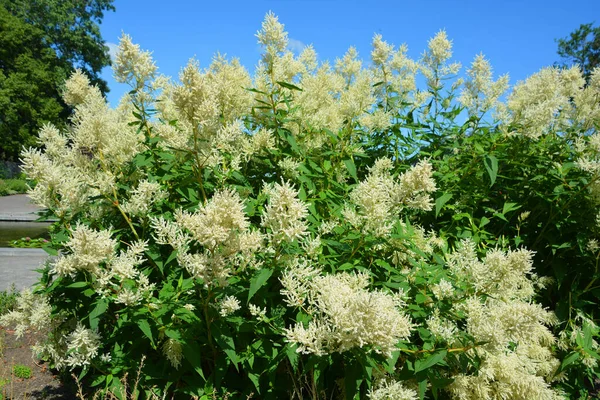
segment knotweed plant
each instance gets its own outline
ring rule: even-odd
[[[65,84],[64,100],[74,108],[70,127],[62,132],[49,124],[40,131],[40,147],[23,151],[24,170],[38,183],[29,195],[60,222],[48,251],[58,256],[45,270],[35,294],[24,293],[17,309],[1,318],[2,324],[16,324],[19,334],[29,328],[46,330],[49,338],[35,348],[57,368],[75,371],[86,384],[115,393],[123,392],[120,377],[138,372],[141,397],[152,397],[160,387],[165,396],[210,398],[415,399],[560,399],[571,382],[569,365],[595,366],[598,328],[591,315],[560,319],[535,296],[553,283],[535,270],[534,257],[516,238],[492,241],[473,230],[476,209],[463,210],[478,193],[458,184],[449,190],[454,159],[471,149],[464,143],[483,132],[502,140],[540,141],[553,129],[569,127],[569,144],[582,147],[576,166],[596,177],[597,152],[583,150],[596,126],[597,88],[594,79],[583,90],[576,70],[548,69],[515,88],[506,105],[499,102],[509,78],[493,81],[490,64],[480,55],[474,60],[465,83],[457,77],[461,64],[451,61],[452,44],[443,30],[433,38],[419,61],[408,58],[406,44],[396,49],[376,34],[369,67],[353,48],[333,63],[321,62],[311,45],[297,55],[288,50],[287,34],[275,15],[268,13],[256,37],[265,50],[253,77],[239,62],[217,55],[205,70],[192,58],[176,80],[160,75],[152,57],[124,35],[114,67],[116,78],[133,89],[114,110],[79,70]],[[499,176],[498,157],[482,157],[493,185]],[[502,125],[493,132],[483,125],[488,110],[502,116]],[[509,224],[508,213],[525,206],[507,201],[496,213]],[[474,188],[490,185],[487,176],[473,174]],[[425,77],[426,87],[417,89],[417,73]],[[436,222],[453,207],[462,212]],[[460,114],[469,119],[463,126],[454,121]],[[487,224],[479,215],[478,229]]]

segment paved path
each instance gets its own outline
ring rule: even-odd
[[[41,249],[24,249],[0,248],[0,291],[9,289],[13,284],[19,291],[25,288],[30,287],[39,281],[40,274],[34,270],[41,268],[40,267],[48,258],[48,254]]]
[[[9,289],[13,283],[18,291],[35,284],[39,279],[39,273],[35,272],[44,262],[48,257],[47,253],[40,249],[26,249],[0,248],[0,291]],[[31,204],[28,196],[24,194],[14,195],[0,197],[0,223],[8,221],[35,221],[38,217],[35,213],[41,209],[38,206]]]
[[[0,197],[0,221],[35,221],[38,217],[36,213],[37,211],[41,210],[41,208],[31,203],[29,197],[25,194],[16,194],[18,195],[4,196]]]

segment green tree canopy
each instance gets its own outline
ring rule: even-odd
[[[558,54],[564,59],[572,63],[578,64],[582,69],[585,77],[588,79],[593,69],[600,65],[600,27],[594,27],[591,22],[587,24],[581,24],[578,29],[570,33],[568,37],[556,40],[558,44]]]
[[[99,76],[102,68],[110,64],[110,58],[100,34],[99,27],[104,11],[113,9],[112,0],[0,0],[0,138],[0,159],[16,160],[22,148],[35,145],[37,132],[44,123],[51,122],[59,126],[64,125],[71,111],[61,98],[61,86],[74,68],[81,68],[104,94],[108,91],[107,84]]]

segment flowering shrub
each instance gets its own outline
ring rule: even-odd
[[[535,301],[540,289],[553,286],[544,269],[534,271],[533,252],[517,246],[524,242],[507,217],[523,205],[506,201],[494,216],[508,224],[496,231],[480,231],[492,219],[476,214],[489,209],[481,190],[503,179],[494,147],[476,143],[483,135],[489,143],[521,141],[535,146],[560,128],[571,133],[552,139],[577,145],[582,159],[572,166],[595,188],[597,151],[583,144],[596,141],[597,85],[582,89],[575,70],[551,70],[515,88],[506,105],[498,101],[508,85],[506,76],[493,82],[489,64],[479,55],[468,72],[467,81],[455,79],[461,64],[450,63],[451,43],[442,31],[433,38],[420,60],[408,59],[405,45],[396,50],[378,35],[373,38],[372,66],[364,68],[354,48],[333,64],[319,62],[312,46],[296,56],[287,50],[287,34],[275,16],[268,14],[257,37],[265,52],[253,77],[236,61],[217,56],[205,71],[193,59],[182,71],[178,83],[158,74],[150,55],[123,36],[115,65],[116,78],[133,89],[114,110],[79,71],[66,82],[64,100],[75,108],[70,129],[64,133],[47,124],[39,134],[43,149],[23,152],[24,170],[39,183],[29,193],[63,228],[53,235],[51,252],[59,256],[44,272],[36,297],[26,292],[18,308],[1,318],[0,322],[17,324],[19,334],[30,326],[49,330],[48,340],[36,348],[58,368],[76,370],[92,386],[121,393],[121,376],[139,371],[145,398],[161,393],[182,396],[214,397],[415,399],[420,398],[485,399],[559,399],[595,373],[598,328],[584,309],[567,321]],[[545,96],[534,87],[547,78],[558,80]],[[416,89],[416,73],[425,76],[426,90]],[[472,172],[467,185],[451,170]],[[454,122],[464,109],[468,115],[464,126]],[[455,166],[466,157],[476,154],[468,167]],[[491,126],[482,122],[489,111],[494,111]]]

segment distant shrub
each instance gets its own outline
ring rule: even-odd
[[[29,187],[26,180],[22,179],[5,179],[0,181],[0,196],[4,196],[9,195],[27,193]]]

